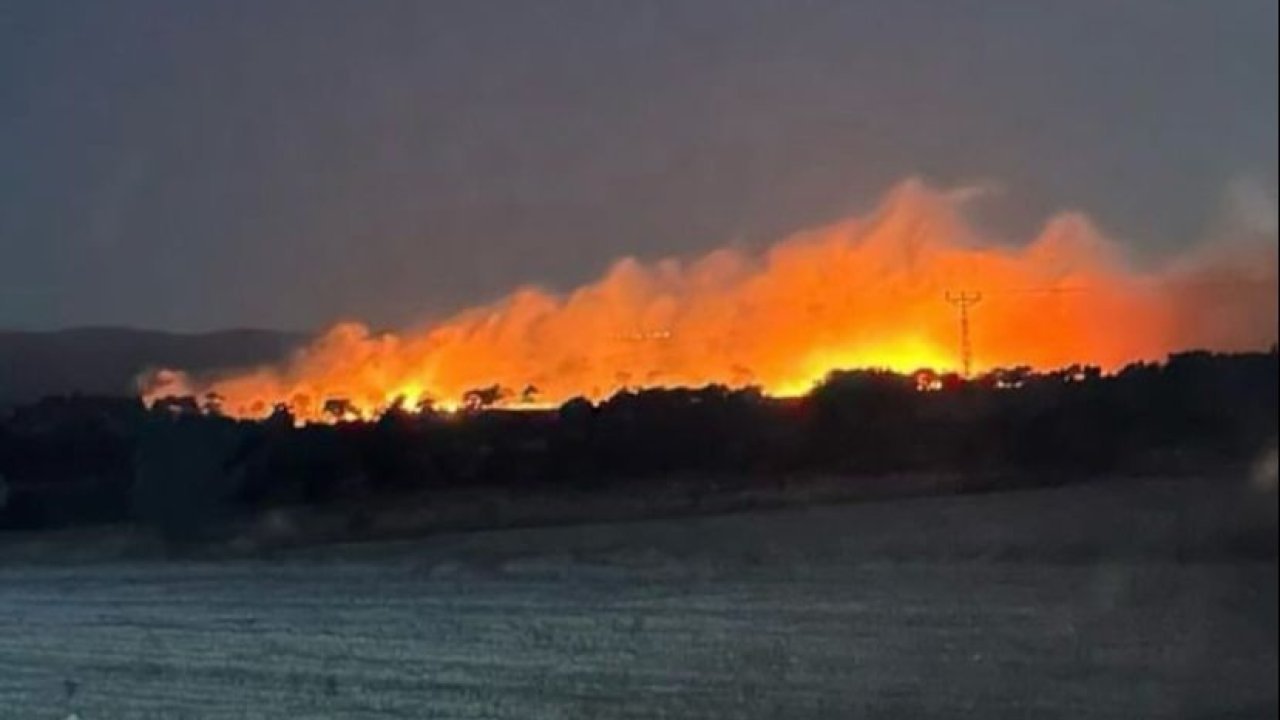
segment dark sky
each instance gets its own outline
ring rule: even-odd
[[[1007,232],[1030,232],[1036,218],[1061,207],[1086,209],[1109,231],[1149,254],[1186,245],[1205,232],[1229,187],[1243,178],[1274,198],[1277,172],[1277,12],[1275,0],[824,2],[741,0],[658,2],[279,0],[183,2],[9,0],[0,5],[0,327],[44,328],[103,323],[178,329],[252,326],[306,329],[346,316],[386,325],[412,322],[497,296],[522,280],[563,288],[593,277],[618,255],[692,254],[728,242],[759,245],[785,232],[866,208],[894,182],[913,173],[942,184],[995,180],[1007,189],[992,220]]]

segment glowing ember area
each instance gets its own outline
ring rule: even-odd
[[[301,419],[365,416],[398,402],[407,407],[478,405],[554,405],[579,396],[600,400],[624,388],[754,384],[775,395],[802,394],[834,368],[876,367],[908,372],[920,368],[961,369],[961,337],[957,294],[982,295],[968,308],[974,371],[1021,365],[1049,369],[1082,362],[1111,370],[1133,361],[1160,359],[1170,352],[1193,347],[1226,350],[1265,348],[1276,341],[1276,244],[1202,248],[1148,270],[1132,269],[1118,247],[1078,213],[1051,218],[1036,238],[1018,246],[985,240],[963,216],[967,192],[945,193],[910,180],[891,192],[872,214],[789,236],[761,254],[723,248],[691,262],[619,260],[602,278],[563,296],[532,287],[417,331],[379,334],[356,322],[336,325],[280,367],[265,367],[223,377],[201,378],[165,369],[142,379],[147,400],[170,396],[216,397],[224,413],[244,417],[261,417],[283,402]]]

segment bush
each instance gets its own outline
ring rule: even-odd
[[[229,501],[238,486],[238,468],[233,465],[243,438],[242,433],[233,421],[225,420],[157,417],[145,425],[139,437],[135,457],[135,472],[131,501],[134,517],[142,523],[158,530],[167,541],[181,543],[207,539],[229,510]]]

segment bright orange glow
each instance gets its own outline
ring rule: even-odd
[[[774,395],[802,394],[834,368],[879,367],[908,372],[921,368],[959,369],[958,311],[943,298],[948,290],[982,292],[982,301],[970,309],[975,371],[1019,364],[1045,369],[1086,362],[1111,370],[1131,361],[1161,359],[1169,352],[1191,347],[1231,350],[1265,347],[1276,341],[1276,247],[1228,257],[1204,253],[1143,272],[1128,267],[1117,245],[1100,234],[1085,217],[1070,212],[1052,218],[1033,241],[1017,247],[983,240],[963,217],[964,193],[944,193],[910,180],[891,192],[873,214],[794,234],[759,255],[725,248],[691,262],[619,260],[601,279],[562,296],[528,286],[495,303],[463,311],[447,321],[412,332],[376,334],[357,322],[338,323],[285,364],[210,379],[165,370],[144,379],[144,396],[219,394],[225,411],[238,416],[263,416],[277,403],[288,403],[300,419],[324,419],[326,399],[344,398],[365,417],[399,400],[409,409],[425,401],[440,409],[464,406],[468,391],[501,385],[499,404],[515,407],[556,405],[576,396],[599,400],[627,387],[757,385]]]

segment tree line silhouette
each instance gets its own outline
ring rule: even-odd
[[[477,389],[457,414],[395,405],[375,418],[363,418],[341,397],[326,401],[335,423],[297,426],[285,405],[261,422],[235,420],[221,415],[217,398],[171,398],[148,409],[132,398],[54,397],[16,409],[0,422],[0,528],[35,529],[97,523],[138,522],[157,528],[172,540],[193,539],[218,520],[284,506],[329,506],[458,488],[571,488],[576,492],[679,476],[706,483],[710,493],[722,477],[748,484],[817,476],[847,478],[848,483],[890,473],[938,473],[984,479],[971,487],[1006,488],[1126,474],[1225,473],[1245,467],[1276,443],[1277,351],[1238,354],[1182,353],[1156,364],[1134,364],[1111,376],[1082,366],[1042,373],[1023,368],[997,370],[971,380],[923,371],[913,374],[858,370],[835,372],[801,399],[771,399],[755,389],[659,389],[621,392],[598,406],[578,398],[552,410],[512,410],[492,407],[513,392],[497,387]]]

